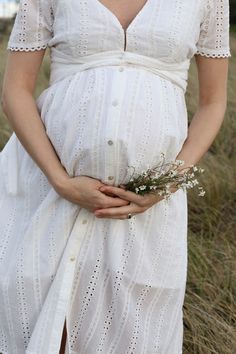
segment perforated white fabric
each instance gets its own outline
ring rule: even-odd
[[[185,291],[187,267],[187,194],[180,190],[173,194],[169,201],[162,201],[143,213],[126,220],[98,220],[88,211],[61,198],[54,190],[42,172],[27,153],[14,132],[0,155],[0,351],[4,354],[58,354],[63,326],[66,318],[68,335],[67,354],[182,354],[183,327],[182,310]],[[230,57],[228,26],[228,2],[224,0],[149,0],[131,23],[125,34],[117,18],[97,0],[22,0],[8,46],[8,50],[25,52],[50,48],[52,68],[49,87],[37,98],[36,103],[47,133],[62,163],[70,175],[87,175],[115,185],[125,181],[127,165],[134,166],[137,172],[157,163],[162,151],[168,160],[175,159],[187,136],[188,121],[184,95],[190,59],[196,54],[212,57]]]

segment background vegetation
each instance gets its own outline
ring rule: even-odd
[[[236,35],[232,34],[231,39],[231,45],[232,57],[230,61],[230,66],[228,92],[228,107],[224,123],[221,130],[212,146],[201,162],[201,166],[206,169],[202,177],[201,184],[206,188],[206,197],[198,198],[194,192],[189,191],[189,227],[188,238],[189,258],[188,279],[184,310],[184,323],[185,327],[184,346],[184,354],[236,354],[236,254],[236,123],[236,103],[235,99],[236,79]],[[190,120],[196,109],[198,92],[196,67],[193,61],[190,71],[189,84],[186,96]],[[36,96],[47,86],[49,74],[49,60],[47,55],[41,70],[36,92]],[[0,108],[0,151],[4,146],[12,132]],[[2,80],[5,63],[7,35],[3,35],[0,41],[0,87]],[[4,31],[8,31],[6,23]],[[236,14],[232,14],[236,19]]]
[[[230,0],[230,16],[231,24],[236,24],[236,0]]]

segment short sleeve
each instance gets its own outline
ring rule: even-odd
[[[33,51],[47,48],[49,42],[53,35],[53,8],[51,4],[50,0],[20,0],[19,9],[17,13],[7,46],[7,49],[14,51]]]
[[[225,58],[231,56],[230,52],[229,37],[229,0],[209,0],[205,2],[206,6],[206,10],[205,17],[201,25],[200,34],[199,39],[197,45],[197,50],[196,54],[199,54],[207,57],[220,58]]]

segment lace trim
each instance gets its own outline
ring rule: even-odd
[[[198,51],[194,54],[196,55],[200,55],[208,58],[227,58],[231,57],[231,54],[229,52],[225,53],[208,53],[200,51]]]
[[[39,46],[28,48],[30,47],[20,47],[16,45],[16,46],[9,45],[7,48],[8,50],[13,51],[22,51],[22,52],[24,51],[29,52],[38,51],[44,49],[48,48],[47,47],[47,44]]]

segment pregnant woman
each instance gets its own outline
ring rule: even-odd
[[[4,354],[96,354],[182,354],[183,320],[182,310],[186,285],[187,255],[187,192],[173,187],[169,201],[154,195],[139,196],[119,186],[127,179],[127,166],[133,166],[137,173],[158,163],[162,152],[168,160],[184,160],[186,167],[199,161],[211,145],[219,130],[225,113],[227,73],[229,50],[228,0],[50,0],[22,0],[8,44],[9,52],[3,87],[3,108],[14,131],[0,156],[0,351]],[[200,92],[198,109],[188,128],[185,94],[189,62],[196,55]],[[33,94],[39,69],[47,46],[50,50],[51,67],[49,87],[35,100]]]

